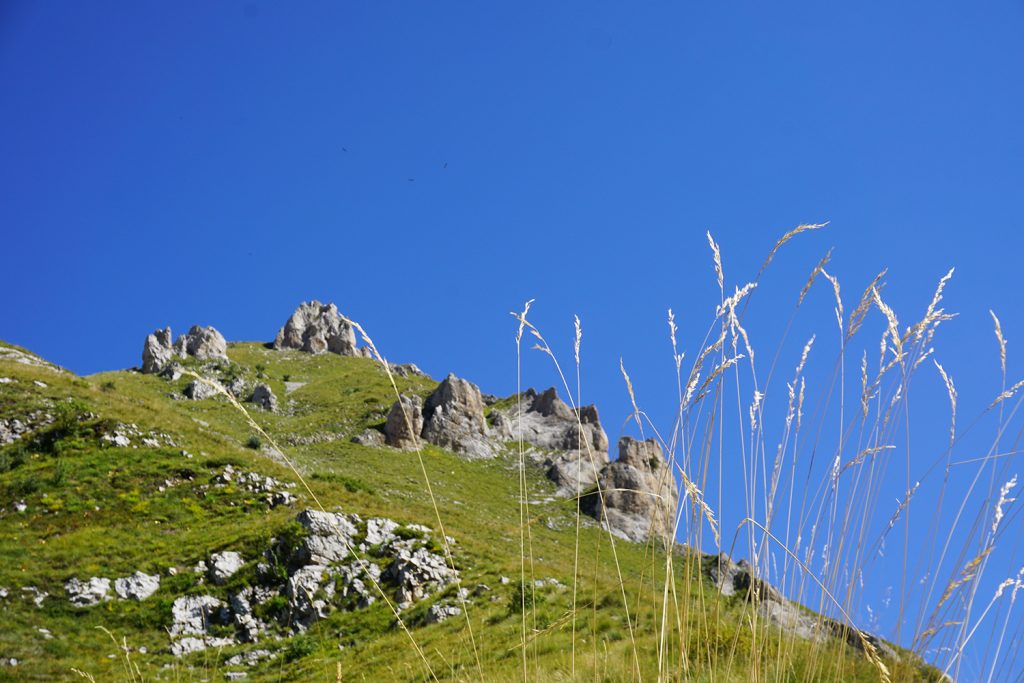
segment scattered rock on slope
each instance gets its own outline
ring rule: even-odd
[[[142,601],[149,597],[159,589],[160,579],[159,575],[148,575],[140,571],[137,571],[129,577],[117,578],[114,582],[114,588],[116,595],[122,599],[130,599],[138,601]]]
[[[77,607],[90,607],[111,599],[110,593],[111,585],[110,579],[93,577],[86,581],[73,578],[66,582],[64,586],[66,595],[71,603]]]
[[[261,383],[256,385],[250,398],[251,402],[270,412],[277,412],[278,401],[270,386],[264,383]]]
[[[625,435],[619,441],[619,458],[602,469],[598,477],[602,496],[596,491],[585,496],[581,502],[581,509],[606,524],[611,531],[628,540],[642,542],[650,538],[666,538],[672,535],[678,499],[677,485],[660,447],[654,439],[639,442]]]
[[[322,304],[317,300],[301,303],[278,333],[273,345],[275,349],[294,349],[316,354],[327,352],[348,356],[365,355],[356,348],[356,337],[354,328],[349,320],[341,315],[334,304]]]

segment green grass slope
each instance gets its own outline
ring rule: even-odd
[[[607,533],[585,519],[578,530],[572,502],[553,498],[554,489],[539,469],[528,468],[529,520],[522,526],[516,450],[490,461],[469,461],[428,445],[421,454],[358,445],[349,440],[364,429],[381,425],[395,394],[380,365],[368,359],[272,351],[257,343],[230,345],[231,374],[267,382],[281,401],[277,415],[248,406],[252,416],[280,446],[284,457],[255,436],[244,415],[222,398],[194,401],[180,399],[188,376],[174,382],[128,370],[82,377],[31,360],[23,349],[0,357],[0,419],[48,413],[53,422],[0,450],[0,585],[9,592],[1,601],[0,656],[19,663],[0,667],[0,680],[76,680],[81,674],[97,681],[224,680],[232,672],[248,671],[247,681],[362,681],[487,680],[594,681],[658,680],[697,680],[879,680],[879,673],[860,651],[834,640],[820,643],[799,640],[768,627],[752,628],[750,607],[740,598],[722,598],[700,570],[701,556],[681,550],[675,555],[672,610],[663,616],[665,556],[651,548],[618,540],[613,550]],[[470,598],[468,615],[428,625],[423,617],[432,599],[401,613],[405,631],[382,600],[365,609],[335,612],[305,633],[176,658],[169,653],[170,603],[187,593],[218,595],[254,579],[254,561],[273,539],[294,533],[294,515],[316,504],[284,459],[290,459],[324,508],[437,527],[440,516]],[[163,577],[159,591],[144,602],[112,600],[90,608],[75,608],[65,599],[63,585],[70,577],[124,577],[138,570]],[[227,465],[295,484],[296,504],[272,508],[244,488],[211,484]],[[238,550],[251,562],[226,586],[200,586],[192,567],[215,551]],[[934,680],[935,675],[907,659],[887,663],[895,680]],[[232,656],[263,648],[277,654],[249,668],[226,664]],[[138,426],[130,447],[119,447],[102,439],[121,425]],[[396,379],[400,390],[429,394],[435,382],[416,376]],[[28,587],[50,594],[37,608]],[[526,600],[520,581],[525,537]],[[576,553],[580,568],[572,610]],[[286,394],[285,381],[302,385]]]

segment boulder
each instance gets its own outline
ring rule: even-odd
[[[403,395],[392,405],[384,428],[385,442],[396,448],[414,450],[419,447],[420,440],[419,436],[422,432],[424,423],[423,412],[423,401],[419,396],[413,395],[409,396]]]
[[[367,428],[358,434],[352,437],[350,441],[357,444],[370,447],[379,447],[385,445],[385,436],[378,429]]]
[[[376,601],[377,595],[376,591],[373,587],[373,581],[379,584],[381,577],[381,570],[377,564],[370,562],[357,562],[340,566],[334,573],[336,584],[340,587],[341,597],[353,601],[356,607],[361,608],[371,605]]]
[[[266,383],[261,383],[256,385],[250,398],[251,402],[270,412],[276,412],[278,404],[277,398],[270,387]]]
[[[428,441],[441,447],[474,458],[491,458],[496,454],[493,446],[487,438],[487,428],[482,397],[477,386],[450,373],[428,398],[423,409],[424,424],[421,435]]]
[[[130,599],[140,601],[144,600],[149,597],[159,589],[160,583],[160,577],[157,575],[148,575],[140,571],[137,571],[130,576],[115,579],[114,584],[115,593],[122,599]]]
[[[92,577],[86,581],[81,581],[76,578],[72,578],[64,584],[65,593],[72,604],[77,607],[90,607],[111,599],[110,591],[112,586],[109,578]]]
[[[673,475],[657,442],[653,439],[639,441],[623,436],[619,442],[619,459],[603,467],[598,476],[601,493],[593,491],[581,499],[581,510],[602,522],[615,534],[630,541],[642,542],[650,538],[660,539],[670,543],[675,524],[675,515],[678,503],[678,489]]]
[[[158,373],[172,360],[174,353],[172,346],[172,333],[170,327],[154,331],[146,337],[142,354],[142,373]]]
[[[170,630],[170,636],[189,635],[206,635],[208,623],[223,623],[223,613],[224,603],[215,597],[207,595],[188,595],[177,598],[172,605],[172,623]]]
[[[217,389],[209,383],[196,379],[190,382],[184,389],[184,393],[186,397],[192,400],[203,400],[215,396],[219,393]]]
[[[245,561],[240,553],[233,551],[223,551],[225,552],[215,553],[210,556],[210,560],[208,564],[208,575],[210,580],[215,584],[222,585],[244,565]]]
[[[293,560],[296,564],[317,564],[324,565],[345,560],[353,548],[358,531],[345,514],[331,513],[308,509],[298,514],[297,521],[306,529],[306,535]]]
[[[454,605],[440,604],[434,604],[429,609],[425,618],[426,624],[441,623],[451,618],[461,615],[462,611],[460,607]]]
[[[201,360],[219,360],[228,361],[226,339],[212,326],[202,327],[194,324],[187,333],[179,337],[175,344],[175,349],[180,356],[189,355]]]
[[[293,625],[301,629],[306,628],[318,619],[326,617],[330,612],[329,598],[334,596],[334,583],[328,580],[328,567],[317,564],[313,564],[302,567],[293,573],[288,580],[285,593],[288,599],[289,618]]]
[[[386,578],[394,581],[398,586],[396,597],[399,607],[404,608],[455,581],[457,576],[442,556],[430,552],[425,548],[416,549],[400,548],[385,573]]]
[[[316,300],[301,303],[278,333],[273,345],[276,350],[294,349],[316,354],[328,352],[349,356],[363,355],[357,350],[355,331],[350,321],[342,315],[334,304],[322,304]]]

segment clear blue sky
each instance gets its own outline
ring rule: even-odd
[[[270,340],[299,300],[327,299],[364,324],[390,358],[417,363],[436,377],[454,371],[496,394],[515,390],[514,322],[507,313],[536,297],[535,318],[569,362],[573,313],[584,319],[584,398],[598,403],[613,440],[629,410],[617,365],[623,356],[644,404],[657,419],[672,415],[674,386],[664,311],[676,309],[684,348],[695,356],[718,298],[704,233],[709,228],[723,248],[728,288],[751,279],[778,235],[799,223],[831,220],[831,227],[786,244],[761,284],[748,321],[769,356],[809,270],[829,247],[849,306],[876,271],[889,266],[887,297],[905,321],[920,317],[939,276],[957,266],[945,303],[963,315],[940,333],[937,353],[958,382],[964,414],[974,416],[999,390],[999,368],[987,308],[998,311],[1010,341],[1010,381],[1024,372],[1013,341],[1024,338],[1024,318],[1019,307],[1024,137],[1024,2],[728,3],[505,3],[113,3],[5,2],[0,8],[0,263],[0,334],[82,374],[136,365],[146,333],[165,325],[213,324],[232,340]],[[780,361],[787,374],[811,330],[830,343],[816,371],[825,378],[836,355],[830,290],[816,287]],[[534,354],[525,367],[529,384],[554,383],[548,363]],[[930,374],[923,402],[943,419],[944,393]]]

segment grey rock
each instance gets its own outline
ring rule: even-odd
[[[403,547],[398,552],[384,574],[398,585],[396,596],[399,606],[404,608],[457,580],[457,573],[449,567],[444,558],[423,548],[419,548],[413,551]]]
[[[329,613],[329,599],[333,596],[334,588],[333,582],[327,580],[329,571],[327,567],[319,564],[313,564],[302,567],[294,572],[288,580],[285,593],[288,599],[289,618],[293,625],[301,629],[306,628],[319,619],[326,617]]]
[[[203,327],[194,324],[187,333],[179,337],[175,344],[178,355],[189,355],[201,360],[227,361],[227,343],[221,333],[211,326]]]
[[[170,362],[174,355],[174,351],[172,347],[172,333],[170,327],[154,331],[146,337],[142,354],[142,373],[158,373]]]
[[[427,624],[440,623],[446,621],[450,618],[458,616],[462,614],[461,608],[455,605],[435,604],[430,607],[427,613],[425,620]]]
[[[378,565],[370,562],[360,562],[356,561],[339,567],[334,573],[337,583],[341,588],[341,597],[355,600],[357,607],[361,608],[366,607],[374,603],[377,597],[376,592],[372,587],[374,582],[380,583],[381,571]]]
[[[339,313],[335,304],[322,304],[316,300],[301,303],[278,333],[273,346],[276,350],[295,349],[315,354],[329,352],[349,356],[361,355],[356,348],[356,340],[355,331],[350,321]]]
[[[410,363],[402,364],[397,364],[389,363],[389,367],[392,373],[400,377],[407,378],[413,376],[428,377],[425,373],[414,364]]]
[[[210,556],[210,561],[208,567],[208,575],[213,584],[222,585],[244,565],[244,560],[240,553],[233,551],[223,551],[225,552],[215,553]]]
[[[353,548],[358,530],[345,514],[337,513],[330,513],[306,509],[298,515],[297,520],[306,530],[307,534],[301,546],[297,551],[297,564],[316,564],[325,565],[345,560]]]
[[[257,642],[259,636],[264,629],[264,625],[254,616],[249,598],[253,592],[253,588],[248,588],[239,593],[234,593],[229,596],[229,604],[233,621],[240,640],[244,642]]]
[[[186,387],[184,391],[185,396],[192,400],[203,400],[218,395],[218,390],[213,386],[207,382],[196,379],[191,381]]]
[[[369,518],[366,524],[365,545],[369,547],[386,544],[392,541],[396,538],[395,531],[399,526],[395,521],[385,518]]]
[[[49,595],[48,593],[34,586],[27,586],[22,588],[22,592],[27,594],[37,608],[41,608],[44,602]]]
[[[278,404],[277,398],[270,387],[266,383],[261,383],[256,385],[250,399],[251,402],[270,412],[276,412]]]
[[[237,376],[230,379],[225,386],[228,392],[232,394],[235,398],[240,398],[247,393],[248,383],[242,378]]]
[[[210,648],[222,648],[237,644],[230,638],[220,638],[207,636],[201,638],[192,636],[188,636],[171,642],[171,653],[175,656],[180,657]]]
[[[413,450],[419,447],[420,443],[419,437],[423,429],[424,422],[423,413],[423,400],[418,396],[414,395],[408,396],[402,395],[392,406],[387,418],[384,429],[385,441],[388,445],[402,449]]]
[[[111,581],[107,578],[92,577],[86,581],[82,581],[76,578],[72,578],[64,584],[65,592],[70,602],[77,607],[90,607],[111,599],[110,593],[111,587]]]
[[[368,428],[351,438],[351,442],[369,447],[379,447],[385,445],[385,436],[377,429]]]
[[[484,415],[484,404],[478,387],[470,382],[450,374],[428,398],[423,408],[424,424],[421,435],[431,443],[471,458],[491,458],[497,454],[487,435],[487,427]]]
[[[130,599],[140,601],[144,600],[149,597],[159,589],[160,583],[160,577],[157,575],[148,575],[140,571],[137,571],[129,577],[117,578],[114,582],[114,590],[118,597],[122,599]]]
[[[208,625],[224,623],[224,603],[215,597],[207,595],[189,595],[177,598],[172,605],[172,624],[169,630],[171,636],[175,637],[183,635],[206,635]]]
[[[547,475],[558,487],[558,496],[575,496],[593,486],[601,469],[608,463],[608,438],[601,425],[596,407],[592,405],[575,410],[559,398],[556,389],[552,387],[538,394],[531,388],[522,395],[523,409],[521,413],[519,407],[493,411],[491,433],[494,438],[505,440],[522,440],[538,449]]]
[[[653,439],[638,442],[630,437],[622,437],[619,442],[619,458],[602,469],[598,477],[602,495],[594,492],[584,497],[580,504],[581,510],[602,522],[613,532],[625,539],[638,542],[653,538],[671,542],[678,502],[678,489],[673,475],[657,442]]]

